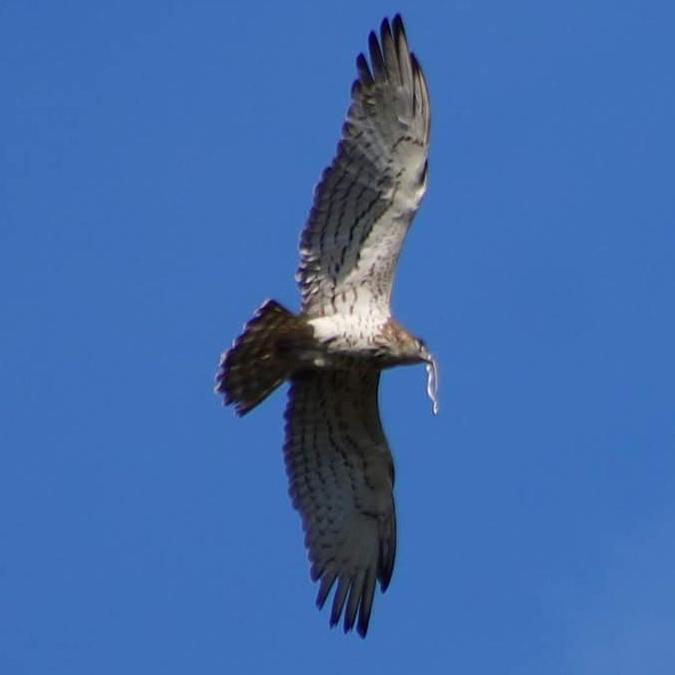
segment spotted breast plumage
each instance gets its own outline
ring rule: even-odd
[[[345,632],[355,627],[362,637],[367,633],[377,581],[384,591],[391,580],[396,548],[396,519],[393,495],[394,465],[380,419],[377,395],[381,371],[392,366],[425,363],[427,370],[427,390],[436,413],[436,363],[424,343],[401,326],[391,315],[390,302],[393,278],[402,244],[426,189],[430,118],[428,90],[420,65],[409,49],[401,17],[382,21],[379,37],[373,32],[369,35],[369,60],[361,53],[356,62],[358,76],[353,85],[350,105],[335,158],[322,175],[300,243],[300,263],[297,275],[302,301],[297,315],[270,299],[261,306],[220,361],[216,388],[241,416],[257,406],[284,381],[289,381],[284,454],[292,501],[301,516],[313,579],[319,582],[317,603],[321,608],[334,588],[330,624],[335,626],[343,616]]]

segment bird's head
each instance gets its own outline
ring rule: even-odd
[[[386,367],[397,365],[409,365],[424,363],[426,367],[427,379],[427,393],[432,403],[432,410],[434,415],[438,413],[439,408],[437,395],[438,389],[438,371],[437,362],[423,340],[414,336],[397,323],[391,319],[385,327],[383,334],[386,346],[383,345],[380,356]]]

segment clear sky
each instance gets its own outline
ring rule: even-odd
[[[631,0],[386,2],[6,2],[0,5],[0,668],[3,675],[155,673],[436,673],[672,675],[675,663],[675,2]],[[298,515],[290,507],[281,453],[283,391],[245,419],[237,419],[211,392],[218,358],[259,303],[270,296],[296,309],[297,242],[317,179],[333,153],[347,104],[356,54],[366,46],[368,31],[399,10],[430,83],[433,115],[429,190],[402,255],[394,298],[395,313],[436,352],[441,368],[441,415],[431,417],[422,366],[386,373],[380,395],[384,421],[396,459],[399,548],[393,584],[376,602],[368,639],[329,630],[327,613],[316,611]]]

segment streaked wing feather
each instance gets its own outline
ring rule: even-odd
[[[401,18],[397,15],[391,24],[385,19],[382,24],[379,41],[375,33],[369,35],[370,66],[363,53],[358,56],[356,62],[358,77],[352,88],[352,99],[334,161],[324,172],[315,192],[313,205],[300,244],[301,259],[297,276],[302,296],[302,308],[308,317],[327,315],[347,311],[344,304],[350,302],[352,312],[375,312],[387,318],[395,267],[405,235],[425,191],[430,119],[427,87],[418,61],[409,50]]]
[[[337,581],[329,622],[334,626],[343,615],[345,632],[356,626],[362,637],[366,634],[372,606],[376,578],[384,590],[390,581],[396,548],[396,530],[393,491],[394,472],[392,459],[380,421],[377,397],[379,372],[361,363],[345,370],[305,371],[292,378],[286,417],[286,440],[284,451],[291,499],[301,515],[311,566],[312,579],[320,582],[316,604],[323,606]]]

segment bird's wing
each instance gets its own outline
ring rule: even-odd
[[[409,50],[401,18],[397,15],[390,24],[386,19],[382,22],[379,41],[374,31],[369,36],[370,65],[362,53],[356,60],[358,76],[352,87],[352,99],[334,161],[324,172],[315,191],[313,205],[300,242],[301,260],[297,275],[302,297],[302,310],[310,317],[346,313],[376,313],[387,318],[395,267],[405,235],[422,199],[426,187],[430,116],[429,98],[425,79],[416,57]]]
[[[378,407],[379,372],[363,364],[344,370],[314,370],[300,373],[292,379],[286,416],[285,462],[290,485],[289,491],[294,505],[301,514],[313,581],[321,580],[316,603],[323,606],[333,586],[337,582],[330,619],[331,626],[338,624],[343,610],[345,633],[355,626],[363,637],[367,631],[377,580],[384,591],[389,584],[394,564],[396,543],[396,522],[393,495],[394,471],[392,457],[381,425]]]

